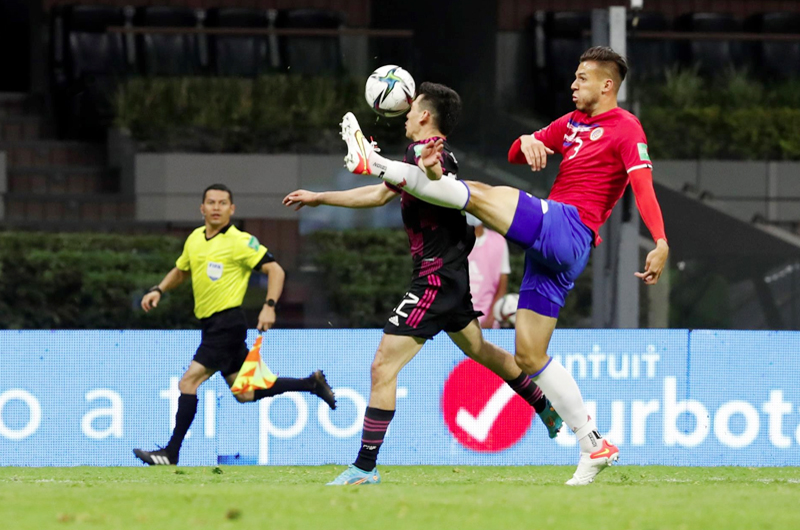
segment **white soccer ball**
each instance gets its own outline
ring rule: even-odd
[[[407,112],[410,108],[415,96],[415,82],[412,76],[404,69],[395,65],[386,65],[378,68],[367,79],[365,90],[365,98],[367,102],[377,114],[386,117],[395,117]]]
[[[515,325],[516,315],[518,307],[519,295],[515,293],[510,293],[503,296],[496,301],[493,307],[493,315],[496,321],[502,325],[510,327]]]

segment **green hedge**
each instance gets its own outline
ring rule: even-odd
[[[402,119],[379,120],[363,100],[363,82],[344,78],[291,76],[278,74],[251,79],[198,77],[194,78],[132,78],[121,84],[115,98],[115,127],[129,130],[142,149],[150,151],[255,152],[341,152],[342,148],[338,125],[345,112],[352,111],[384,145],[402,143],[404,131]]]
[[[699,158],[757,160],[800,160],[800,129],[797,125],[800,115],[800,81],[793,81],[770,85],[755,80],[745,71],[730,71],[717,79],[711,80],[700,77],[695,70],[669,70],[665,83],[647,84],[636,89],[637,98],[641,103],[640,119],[648,136],[651,155],[658,159],[695,159]]]
[[[140,308],[140,300],[147,288],[159,282],[172,267],[181,251],[183,240],[175,237],[90,234],[57,234],[0,232],[0,329],[183,329],[196,327],[190,281],[166,294],[156,310],[146,314]],[[411,279],[412,264],[405,232],[399,228],[343,231],[321,231],[311,234],[306,241],[307,257],[316,266],[320,276],[318,297],[336,314],[335,326],[365,328],[382,327],[391,310],[401,299]],[[586,272],[579,280],[561,316],[560,325],[564,327],[584,326],[591,310],[591,277]],[[523,270],[522,253],[513,251],[509,292],[518,292]]]
[[[322,276],[322,284],[327,294],[329,306],[336,312],[340,325],[351,327],[382,327],[394,306],[401,300],[411,279],[412,266],[406,232],[398,229],[375,229],[371,230],[333,231],[319,231],[311,235],[307,241],[310,258]],[[588,325],[591,314],[591,273],[589,268],[577,281],[574,290],[567,299],[567,303],[559,318],[559,327],[583,327]],[[509,292],[518,292],[524,270],[524,254],[512,244],[510,257],[512,272],[509,279]]]
[[[157,310],[146,315],[138,305],[147,288],[159,282],[172,267],[182,248],[182,240],[170,237],[80,234],[0,233],[0,327],[8,329],[36,328],[45,329],[67,329],[188,328],[197,326],[192,314],[192,296],[189,282],[165,296]]]
[[[373,229],[367,230],[333,231],[318,231],[308,236],[307,245],[310,258],[322,276],[322,284],[327,294],[328,306],[337,314],[337,324],[347,327],[382,327],[392,310],[405,293],[411,279],[412,266],[407,235],[402,229]]]
[[[780,160],[800,160],[800,109],[788,108],[758,108],[727,110],[718,106],[678,109],[655,107],[642,108],[641,120],[648,137],[651,155],[656,159],[699,159]]]

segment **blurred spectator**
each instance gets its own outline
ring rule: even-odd
[[[492,311],[495,301],[507,293],[508,279],[510,269],[508,245],[504,237],[493,231],[485,228],[480,220],[470,214],[466,214],[468,223],[475,227],[476,243],[468,258],[469,264],[470,287],[474,309],[485,313],[479,320],[482,328],[500,328],[499,324],[495,321]]]

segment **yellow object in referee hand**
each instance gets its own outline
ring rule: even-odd
[[[231,388],[232,393],[237,394],[259,389],[266,389],[271,387],[277,379],[277,375],[273,374],[262,360],[260,353],[262,341],[262,337],[259,336],[250,350]]]

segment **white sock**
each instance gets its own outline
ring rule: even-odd
[[[564,367],[556,360],[551,358],[547,366],[534,377],[534,381],[544,393],[558,413],[576,435],[579,441],[582,452],[592,452],[599,448],[598,439],[594,420],[590,418],[582,398],[580,390],[574,379]]]
[[[466,184],[453,178],[444,177],[438,180],[430,180],[418,166],[390,160],[374,152],[370,156],[368,161],[371,173],[389,183],[399,187],[410,194],[420,199],[435,205],[453,209],[463,210],[469,201],[470,193]]]

